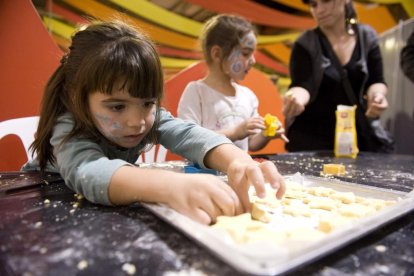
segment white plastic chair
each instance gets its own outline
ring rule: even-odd
[[[148,151],[141,154],[136,162],[136,164],[144,162],[146,163],[163,162],[166,160],[167,149],[161,145],[155,145]]]
[[[7,120],[0,122],[0,141],[4,137],[8,135],[14,135],[18,136],[21,140],[23,144],[28,160],[33,159],[31,151],[29,151],[29,147],[34,140],[35,134],[36,133],[39,120],[39,116],[33,116],[31,117],[25,117]]]

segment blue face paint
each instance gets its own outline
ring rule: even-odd
[[[244,80],[245,76],[250,68],[255,62],[254,58],[253,53],[256,47],[256,43],[257,43],[255,34],[252,32],[247,33],[240,41],[240,45],[237,45],[230,54],[228,58],[229,66],[229,74],[232,79],[236,80]],[[249,51],[252,53],[248,57],[242,53],[244,51]]]

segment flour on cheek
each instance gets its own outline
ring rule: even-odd
[[[115,142],[119,141],[122,137],[121,132],[123,128],[121,124],[109,116],[101,114],[95,114],[95,117],[98,124],[97,126],[103,135],[108,139],[114,142]]]

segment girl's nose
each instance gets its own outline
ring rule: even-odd
[[[130,127],[139,127],[141,128],[144,124],[145,126],[145,117],[142,111],[140,110],[135,110],[134,112],[130,112],[128,115],[127,122],[127,126]]]
[[[252,55],[249,60],[249,65],[254,65],[256,62],[255,56],[253,55]]]

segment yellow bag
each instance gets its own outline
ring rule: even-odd
[[[356,128],[356,122],[355,117],[356,105],[352,106],[338,105],[336,113],[336,124],[335,135],[334,152],[336,157],[347,157],[356,158],[358,151]]]

